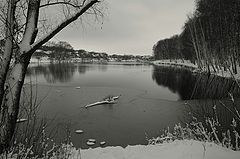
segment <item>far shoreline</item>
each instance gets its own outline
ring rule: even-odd
[[[57,60],[41,60],[39,61],[32,61],[31,60],[30,65],[41,64],[59,63],[65,62],[74,63],[91,64],[101,64],[105,65],[103,64],[110,65],[149,65],[153,63],[149,61],[82,61],[66,60],[59,61]]]

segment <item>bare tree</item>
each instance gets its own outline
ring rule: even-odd
[[[69,25],[84,15],[96,15],[101,13],[97,4],[102,0],[6,0],[6,2],[0,2],[0,20],[1,30],[5,33],[0,35],[1,38],[4,38],[5,44],[3,50],[3,54],[0,60],[0,154],[7,150],[10,145],[15,128],[19,110],[20,98],[25,76],[31,57],[36,50]],[[46,19],[42,18],[43,12],[47,15],[50,14],[49,8],[56,7],[61,8],[65,16],[62,19],[55,27],[46,29],[46,26],[44,22]],[[45,29],[45,34],[40,30]]]

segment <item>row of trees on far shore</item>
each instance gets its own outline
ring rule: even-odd
[[[82,59],[86,59],[84,60],[90,59],[106,61],[112,61],[110,60],[119,61],[144,61],[148,61],[152,60],[152,56],[148,55],[125,55],[127,54],[122,55],[114,54],[110,55],[104,52],[89,51],[83,50],[85,49],[74,50],[74,48],[68,42],[62,41],[57,42],[51,41],[46,44],[42,46],[37,50],[34,53],[32,57],[36,58],[40,61],[43,59],[47,59],[51,61],[68,61]]]
[[[179,35],[175,35],[168,39],[164,39],[159,41],[155,44],[153,48],[153,52],[155,59],[186,59],[198,64],[199,68],[204,69],[208,71],[212,70],[217,71],[221,68],[230,69],[233,73],[237,74],[237,65],[239,64],[240,56],[240,1],[236,0],[196,0],[195,5],[196,5],[196,9],[193,14],[188,16],[188,19],[184,25],[182,33]]]

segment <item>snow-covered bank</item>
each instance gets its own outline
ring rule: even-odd
[[[155,65],[164,66],[168,66],[183,67],[192,69],[196,69],[198,68],[197,65],[196,65],[192,63],[188,60],[183,60],[185,61],[179,60],[156,60],[158,61],[153,61],[154,66]]]
[[[181,68],[185,68],[190,70],[194,72],[203,72],[205,71],[201,71],[196,64],[191,63],[189,60],[183,60],[185,61],[179,60],[159,60],[155,61],[152,61],[153,65],[160,66],[169,66]],[[222,77],[230,78],[234,77],[236,79],[240,79],[240,67],[237,67],[237,70],[238,74],[234,74],[229,71],[230,70],[224,71],[224,68],[223,68],[217,72],[214,72],[210,67],[211,74]]]
[[[71,153],[71,158],[78,158],[81,156],[82,159],[161,159],[217,159],[240,159],[240,151],[237,152],[212,143],[206,143],[198,141],[190,140],[183,140],[181,141],[177,140],[173,142],[155,145],[146,145],[148,146],[141,145],[133,146],[129,146],[125,148],[119,147],[113,147],[99,148],[84,150],[78,151],[80,150],[73,150],[69,153]]]

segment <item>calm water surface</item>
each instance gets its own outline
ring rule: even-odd
[[[25,82],[28,83],[30,79],[37,82],[38,98],[41,99],[46,97],[42,103],[40,112],[42,117],[46,117],[49,119],[55,119],[53,123],[63,128],[66,123],[70,123],[71,138],[74,145],[78,147],[87,148],[86,141],[89,138],[95,138],[97,142],[106,141],[106,145],[123,146],[139,144],[147,144],[146,135],[151,137],[159,135],[162,129],[166,128],[182,121],[186,118],[185,100],[194,99],[189,102],[193,102],[196,99],[203,98],[203,94],[206,90],[202,87],[195,88],[196,78],[187,72],[181,73],[156,67],[149,65],[109,65],[91,64],[69,63],[64,63],[60,64],[53,64],[33,65],[29,68],[27,77]],[[101,105],[87,109],[81,108],[88,104],[98,101],[109,95],[122,95],[117,104],[105,105]],[[78,128],[84,131],[83,135],[78,135],[73,132]],[[59,129],[58,137],[63,138],[65,131]],[[198,94],[192,94],[194,88]],[[80,86],[80,90],[75,88]],[[215,92],[219,91],[212,88]],[[206,96],[204,98],[209,98]]]

